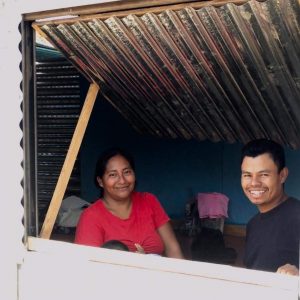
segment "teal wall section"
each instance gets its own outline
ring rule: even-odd
[[[243,194],[240,185],[240,154],[241,144],[212,143],[207,141],[202,142],[196,141],[172,140],[141,136],[133,130],[125,119],[104,100],[99,98],[96,103],[87,129],[81,149],[81,183],[82,197],[89,202],[98,199],[98,190],[93,183],[94,167],[99,153],[106,148],[112,146],[126,147],[134,156],[136,162],[137,190],[153,192],[159,199],[171,218],[183,218],[185,203],[192,196],[199,192],[220,192],[226,194],[230,199],[227,223],[236,224],[245,224],[257,210],[246,198]],[[287,162],[291,167],[290,176],[285,187],[289,194],[300,198],[300,189],[298,181],[300,177],[300,171],[298,167],[300,163],[300,152],[287,149]]]

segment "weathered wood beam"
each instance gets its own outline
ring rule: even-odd
[[[23,15],[23,19],[27,21],[35,21],[40,19],[53,18],[59,17],[60,19],[64,16],[77,16],[81,17],[98,14],[102,14],[108,16],[116,16],[127,15],[131,13],[142,14],[149,12],[155,12],[170,9],[181,9],[185,7],[190,6],[197,8],[208,6],[220,6],[228,3],[243,4],[250,0],[206,0],[201,1],[189,0],[158,0],[146,1],[142,0],[140,1],[117,1],[105,3],[72,7],[61,9],[57,9],[46,11],[37,12],[25,14]],[[266,0],[257,0],[261,2]]]

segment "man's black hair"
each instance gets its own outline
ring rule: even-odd
[[[268,153],[271,157],[274,162],[277,166],[279,173],[285,166],[285,155],[283,147],[278,143],[274,141],[267,139],[261,138],[263,139],[259,139],[253,140],[249,142],[242,148],[241,155],[241,165],[243,161],[243,160],[246,156],[251,157],[256,157],[263,154]]]

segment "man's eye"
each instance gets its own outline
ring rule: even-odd
[[[264,177],[268,177],[270,175],[266,173],[262,173],[261,176]]]
[[[125,175],[129,175],[132,174],[132,170],[125,170],[124,173]]]
[[[116,177],[116,174],[114,173],[111,173],[107,176],[114,178],[112,177]]]
[[[243,174],[243,176],[242,174],[243,178],[250,178],[251,177],[250,174]]]

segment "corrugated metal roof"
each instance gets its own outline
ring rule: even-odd
[[[300,57],[299,4],[297,0],[268,0],[264,2],[250,1],[242,5],[229,4],[219,7],[208,6],[197,10],[189,5],[182,9],[174,11],[167,9],[157,14],[147,13],[138,16],[131,14],[125,17],[110,17],[104,20],[101,15],[69,20],[36,24],[59,50],[83,72],[89,80],[99,83],[106,98],[140,133],[153,135],[161,137],[233,142],[239,141],[244,142],[254,138],[267,137],[294,148],[300,148]]]

